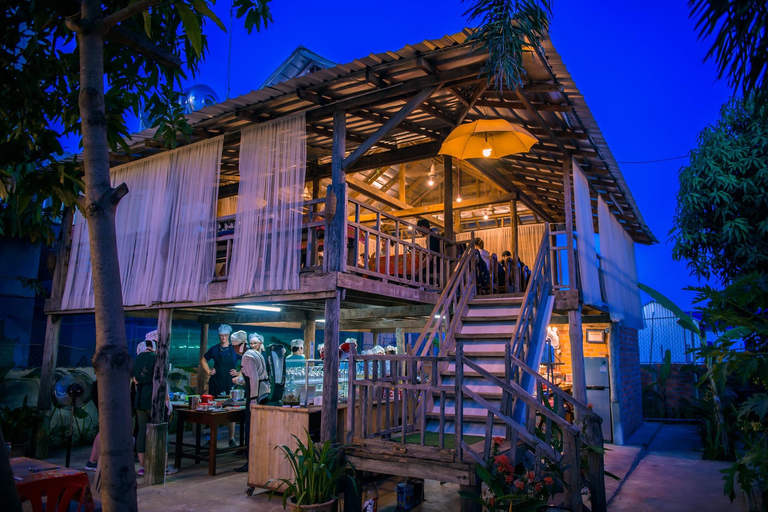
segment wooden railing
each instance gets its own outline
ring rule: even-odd
[[[455,347],[455,340],[454,336],[460,328],[462,316],[467,309],[469,301],[475,296],[476,290],[475,283],[476,263],[474,242],[470,241],[468,247],[462,255],[417,340],[415,345],[420,351],[418,355],[424,357],[432,354],[433,340],[438,339],[440,356],[445,356]]]
[[[349,404],[358,404],[357,413],[347,415],[348,443],[358,439],[370,439],[375,438],[393,440],[426,446],[427,415],[436,394],[441,398],[438,444],[440,448],[445,448],[445,396],[455,390],[454,386],[439,385],[439,365],[451,362],[452,357],[396,355],[354,355],[350,356],[350,368],[355,367],[357,372],[349,372]],[[418,434],[412,439],[408,439],[408,434]]]
[[[349,198],[348,203],[347,234],[347,245],[348,249],[346,271],[387,282],[428,290],[438,291],[443,289],[450,278],[452,267],[455,261],[455,242],[436,233],[425,229],[373,207],[357,199]],[[363,223],[362,218],[373,218],[373,224]],[[416,240],[424,237],[424,246],[420,245]]]

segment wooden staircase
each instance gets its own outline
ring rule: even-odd
[[[462,343],[464,355],[492,374],[503,379],[505,375],[505,357],[506,349],[514,335],[517,320],[523,300],[523,294],[502,296],[477,296],[467,304],[467,310],[461,317],[461,329],[454,337],[457,343]],[[501,408],[502,390],[469,367],[464,367],[464,385],[496,407]],[[471,399],[463,399],[463,434],[468,435],[485,437],[487,409]],[[447,396],[445,403],[446,427],[448,432],[455,432],[455,393]],[[439,397],[433,405],[428,417],[427,429],[432,432],[438,432],[441,404]],[[450,362],[440,375],[440,381],[443,385],[452,386],[456,385],[455,362]],[[503,422],[497,419],[493,426],[493,436],[504,436],[506,430]],[[447,351],[447,355],[455,358],[455,348]]]
[[[564,505],[571,510],[583,511],[581,488],[588,487],[592,496],[590,504],[592,512],[605,511],[601,419],[589,409],[537,373],[553,304],[550,234],[547,226],[525,294],[477,295],[476,265],[477,251],[472,246],[461,256],[417,342],[417,355],[352,355],[350,364],[361,361],[356,372],[350,372],[349,403],[360,403],[360,414],[348,415],[348,453],[362,468],[386,465],[404,477],[440,473],[439,480],[476,485],[475,464],[486,466],[490,460],[492,437],[504,437],[503,445],[512,462],[540,476],[545,468],[560,467]],[[580,469],[583,455],[588,462],[586,477]]]

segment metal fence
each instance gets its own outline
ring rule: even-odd
[[[638,331],[640,359],[640,364],[661,363],[664,359],[664,354],[668,349],[671,353],[671,363],[695,363],[694,358],[688,351],[692,348],[698,346],[700,342],[696,334],[684,328],[677,323],[677,315],[653,300],[643,307],[644,328]]]

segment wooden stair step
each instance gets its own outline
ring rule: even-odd
[[[518,307],[522,304],[523,298],[522,296],[518,297],[513,296],[509,297],[502,296],[484,297],[477,297],[468,302],[470,306],[506,305],[512,307]]]
[[[454,336],[456,339],[467,340],[501,340],[510,341],[511,336],[506,333],[502,332],[500,333],[471,333],[467,334],[459,333]]]
[[[483,324],[463,324],[459,335],[482,334],[494,334],[503,335],[506,337],[511,338],[515,332],[515,325]]]
[[[470,316],[466,315],[461,317],[462,323],[473,323],[471,324],[480,323],[491,323],[506,322],[515,325],[519,315],[497,315],[499,316],[491,315],[478,315]]]

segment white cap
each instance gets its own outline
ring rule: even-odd
[[[150,341],[157,342],[158,340],[158,334],[157,330],[155,330],[148,332],[145,336],[145,341]]]
[[[397,353],[397,349],[396,347],[391,345],[387,345],[385,348],[385,352],[388,354],[395,354]]]
[[[246,340],[248,334],[244,331],[240,330],[231,334],[231,343],[234,345],[239,345],[243,344]]]
[[[300,339],[295,339],[291,341],[291,348],[303,348],[304,346],[304,340]]]
[[[253,341],[255,339],[259,341],[263,344],[264,342],[264,338],[263,336],[259,334],[254,332],[249,335],[248,338],[249,343]]]
[[[347,338],[345,341],[345,343],[357,344],[357,340],[354,338]]]
[[[221,335],[228,335],[232,333],[233,329],[230,325],[226,324],[222,324],[218,329],[218,334]]]
[[[319,353],[324,353],[325,349],[324,344],[319,344],[317,348]]]
[[[371,354],[376,355],[381,355],[385,354],[385,350],[382,346],[378,345],[375,345],[371,350]]]
[[[143,341],[137,345],[137,355],[142,353],[142,352],[146,351],[146,343]]]

